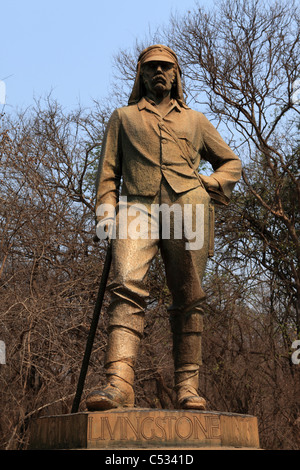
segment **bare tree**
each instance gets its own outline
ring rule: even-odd
[[[255,414],[259,419],[261,446],[270,449],[300,449],[299,367],[291,362],[291,344],[299,333],[299,243],[297,229],[299,222],[299,104],[294,100],[293,84],[299,76],[299,15],[294,3],[226,0],[207,11],[197,6],[182,16],[172,17],[169,26],[136,43],[132,51],[121,51],[115,61],[117,73],[113,99],[108,105],[96,103],[92,110],[78,109],[68,114],[50,97],[20,116],[1,116],[0,139],[0,293],[0,339],[6,342],[8,363],[0,368],[1,448],[26,448],[30,419],[41,415],[70,412],[105,254],[105,244],[93,244],[94,226],[94,182],[104,128],[112,107],[126,103],[135,73],[136,59],[139,51],[151,43],[164,43],[172,47],[180,58],[188,103],[212,119],[243,161],[243,179],[235,191],[231,205],[225,209],[217,209],[215,256],[209,263],[204,281],[207,294],[201,387],[201,394],[207,398],[210,409]],[[150,270],[149,285],[150,291],[144,336],[136,370],[136,405],[157,408],[174,406],[172,349],[166,307],[170,300],[159,256]],[[102,362],[106,339],[106,299],[90,362],[85,393],[99,385],[103,379]]]
[[[298,234],[300,193],[299,176],[299,105],[293,100],[293,85],[299,74],[299,12],[293,2],[262,2],[258,0],[227,0],[216,4],[216,8],[208,13],[199,7],[180,18],[172,18],[170,29],[166,33],[167,42],[180,54],[186,86],[195,104],[215,121],[243,162],[243,179],[229,208],[218,212],[216,254],[211,274],[215,284],[210,289],[212,306],[213,300],[220,297],[220,282],[222,303],[227,309],[221,308],[230,332],[230,342],[226,341],[229,333],[221,332],[218,342],[223,345],[222,357],[230,356],[213,379],[214,384],[221,381],[223,404],[241,412],[253,411],[261,417],[263,442],[268,447],[298,446],[299,440],[295,439],[294,425],[300,414],[300,404],[295,392],[299,383],[299,371],[290,360],[291,343],[300,333],[299,303],[300,299],[300,250]],[[264,426],[270,426],[271,421],[274,432],[271,440]],[[231,286],[229,299],[224,285],[223,279]],[[237,393],[229,394],[234,383]],[[292,386],[286,388],[287,376]],[[217,303],[214,314],[221,309]]]
[[[90,181],[95,172],[105,119],[105,112],[95,107],[93,114],[80,110],[65,116],[58,104],[49,98],[45,103],[37,103],[35,108],[17,117],[3,117],[1,124],[0,163],[0,224],[1,270],[0,285],[1,297],[0,320],[0,338],[6,345],[7,362],[1,368],[0,398],[1,402],[1,447],[20,448],[26,444],[28,419],[37,413],[69,409],[82,356],[104,254],[104,246],[93,244],[94,226],[93,193],[94,184]],[[95,347],[101,349],[105,335],[99,330]]]
[[[223,132],[227,129],[228,139],[242,159],[244,166],[242,191],[246,197],[239,201],[235,221],[247,220],[243,227],[240,223],[237,249],[241,248],[241,257],[248,260],[250,252],[245,253],[240,232],[248,233],[247,248],[252,250],[251,258],[283,284],[291,306],[290,318],[299,329],[300,285],[299,271],[300,259],[300,246],[296,228],[299,218],[300,187],[299,182],[299,142],[297,138],[299,130],[299,105],[293,101],[293,84],[299,75],[299,13],[293,2],[262,2],[258,0],[226,0],[218,4],[218,9],[208,14],[199,8],[180,19],[173,18],[171,28],[167,35],[168,40],[180,55],[186,78],[186,83],[195,103],[205,107],[205,112],[218,121]],[[250,235],[259,245],[251,248]],[[284,295],[281,288],[280,296]]]
[[[188,105],[207,114],[243,161],[243,177],[228,208],[217,209],[215,254],[205,278],[205,286],[208,293],[202,393],[206,397],[212,408],[257,414],[261,424],[261,439],[266,448],[300,448],[297,424],[300,416],[300,404],[296,392],[299,386],[299,367],[291,362],[291,344],[300,334],[299,304],[300,296],[299,206],[300,198],[299,171],[299,104],[295,99],[294,83],[299,77],[299,11],[295,2],[263,2],[259,0],[226,0],[215,3],[213,8],[205,9],[198,5],[183,15],[173,15],[169,25],[154,35],[136,43],[131,52],[122,50],[116,57],[117,78],[122,76],[123,89],[130,89],[137,56],[140,50],[154,42],[166,44],[175,50],[180,59]],[[270,437],[268,431],[271,427],[274,431]]]

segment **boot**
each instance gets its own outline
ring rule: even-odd
[[[198,393],[199,375],[199,367],[202,363],[201,342],[201,334],[203,330],[203,323],[202,310],[198,307],[194,307],[190,312],[186,313],[182,311],[173,311],[170,317],[171,327],[173,335],[173,353],[175,372],[176,405],[178,409],[187,409],[206,410],[206,402],[204,398],[200,397]]]
[[[195,369],[183,371],[175,371],[175,389],[177,394],[177,398],[176,402],[177,409],[200,410],[206,410],[206,402],[204,398],[200,397],[197,391],[198,387],[199,379],[199,371],[196,364],[189,366]]]
[[[106,355],[105,364],[107,384],[103,389],[94,391],[88,395],[86,402],[87,410],[94,411],[105,410],[122,407],[133,407],[135,398],[133,389],[134,375],[134,366],[140,340],[140,337],[134,332],[126,328],[120,327],[115,327],[109,332],[108,345]]]

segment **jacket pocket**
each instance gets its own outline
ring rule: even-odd
[[[194,169],[197,169],[200,162],[200,153],[194,146],[190,140],[189,140],[185,137],[180,136],[179,138],[181,143],[182,147],[184,147],[185,153],[188,157]]]

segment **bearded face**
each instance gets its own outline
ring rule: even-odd
[[[175,98],[181,106],[185,106],[185,100],[183,94],[181,79],[181,71],[176,54],[169,47],[158,44],[149,47],[145,49],[140,53],[137,64],[137,72],[134,84],[128,102],[129,105],[136,104],[144,95],[153,100],[161,99],[170,94],[171,98]]]
[[[174,64],[169,62],[159,61],[150,61],[143,64],[141,71],[142,78],[146,91],[146,95],[150,97],[153,96],[161,96],[166,95],[170,93],[176,76]]]

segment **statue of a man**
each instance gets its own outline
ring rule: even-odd
[[[198,393],[199,367],[201,363],[201,336],[203,328],[203,302],[205,295],[202,286],[202,280],[211,245],[213,230],[212,206],[214,200],[221,204],[227,204],[235,184],[241,178],[241,162],[202,113],[192,110],[185,104],[181,83],[181,70],[175,53],[168,47],[156,44],[144,50],[139,56],[135,83],[127,106],[115,110],[110,118],[104,138],[98,171],[96,209],[99,230],[110,225],[112,220],[100,209],[110,207],[116,208],[115,236],[111,237],[112,251],[112,265],[110,290],[112,298],[109,310],[109,330],[105,364],[107,383],[105,387],[89,394],[86,402],[88,410],[105,410],[113,408],[134,406],[134,367],[144,327],[144,313],[148,294],[147,285],[147,275],[152,261],[159,249],[164,263],[167,282],[172,298],[172,304],[168,309],[173,337],[173,351],[177,408],[204,410],[207,403]],[[151,228],[139,237],[125,236],[122,224],[125,219],[128,227],[133,219],[132,207],[142,207],[143,216],[152,223]],[[160,215],[153,217],[153,207],[179,208],[184,217],[168,217],[169,236],[163,236],[165,218]],[[212,165],[213,173],[209,176],[199,175],[197,171],[202,158]],[[187,233],[193,233],[195,237],[201,232],[202,236],[200,242],[188,245],[191,239]],[[190,228],[201,221],[195,232]],[[126,219],[122,216],[126,200]],[[182,236],[178,236],[178,224],[182,230]],[[153,223],[156,224],[153,237]],[[183,224],[190,225],[189,230]]]

